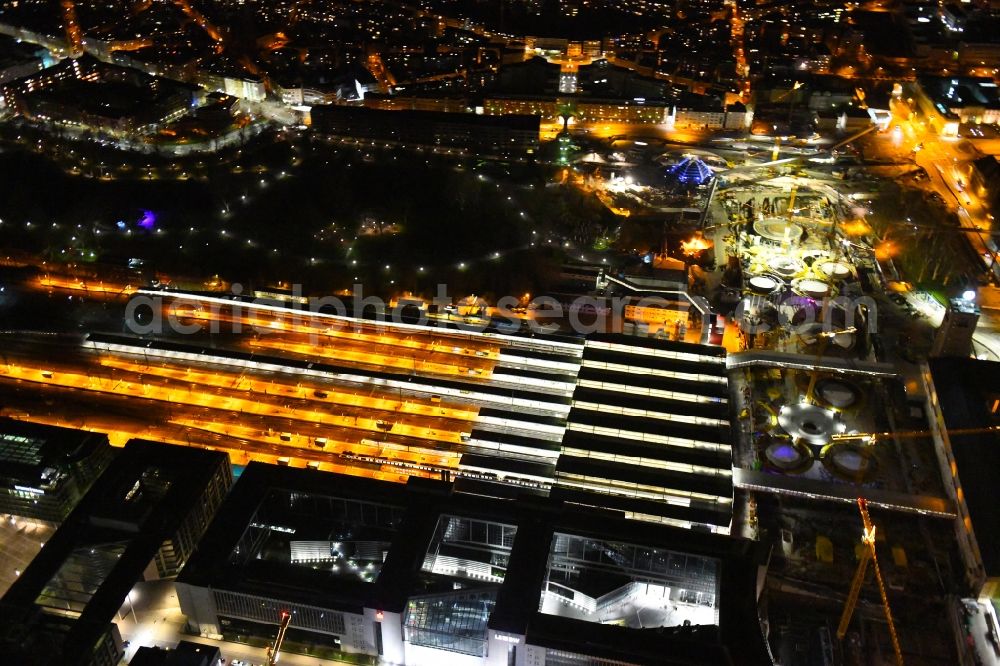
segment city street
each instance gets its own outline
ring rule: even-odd
[[[942,137],[930,128],[927,121],[916,116],[902,100],[894,99],[891,104],[893,115],[889,131],[871,135],[865,145],[874,149],[879,159],[893,160],[902,166],[910,165],[924,169],[928,176],[926,183],[941,199],[946,206],[957,213],[961,228],[967,231],[966,236],[984,263],[984,271],[992,270],[995,276],[1000,277],[1000,263],[994,259],[997,252],[996,236],[992,234],[993,222],[991,213],[968,184],[972,161],[981,155],[976,148],[989,148],[998,142],[994,140],[974,142],[959,138]]]

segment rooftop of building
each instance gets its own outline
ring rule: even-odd
[[[1000,40],[998,36],[1000,32],[1000,14],[994,9],[983,7],[969,12],[964,23],[964,30],[962,34],[962,41],[966,44],[989,45],[996,45]]]
[[[59,12],[53,12],[50,6],[44,3],[5,3],[0,10],[0,21],[8,25],[14,25],[20,28],[48,36],[61,36],[63,32],[60,19],[61,15]]]
[[[404,127],[411,123],[428,124],[436,123],[463,124],[504,129],[537,132],[540,125],[540,116],[509,114],[500,116],[434,111],[406,110],[394,111],[342,105],[319,105],[312,108],[313,119],[321,125],[323,116],[328,115],[333,117],[340,116],[366,122],[376,122],[383,119],[394,126]]]
[[[0,37],[0,70],[10,67],[40,60],[41,55],[45,53],[44,49],[36,45],[23,42],[13,37],[4,35]]]
[[[982,106],[990,108],[1000,108],[1000,89],[992,79],[986,78],[928,76],[918,76],[919,85],[927,96],[934,102],[949,107]]]
[[[4,418],[0,420],[0,479],[12,484],[44,489],[56,482],[64,468],[87,458],[102,446],[108,446],[108,438],[104,434],[44,425]]]
[[[960,358],[937,358],[928,361],[937,399],[943,416],[966,504],[969,510],[987,576],[1000,576],[1000,541],[995,537],[1000,531],[1000,509],[996,501],[996,488],[1000,474],[1000,433],[995,428],[1000,427],[1000,363]]]
[[[488,100],[503,101],[524,101],[570,103],[581,106],[602,104],[614,106],[621,109],[628,107],[649,107],[660,108],[674,104],[674,98],[656,98],[648,97],[639,99],[575,94],[553,93],[523,94],[498,91],[490,91],[484,98]]]
[[[225,453],[170,445],[143,440],[130,440],[0,601],[4,616],[21,618],[20,622],[9,623],[0,639],[0,653],[5,663],[50,663],[73,664],[90,653],[130,590],[165,541],[174,535],[193,508],[202,502],[205,489],[222,468],[228,471],[228,457]],[[35,654],[31,645],[44,642],[47,656]],[[43,638],[50,634],[58,635],[58,640]]]
[[[559,459],[556,466],[557,485],[551,493],[554,498],[585,505],[617,509],[627,514],[669,524],[721,532],[728,531],[732,516],[731,447],[733,439],[724,349],[720,347],[617,334],[594,334],[588,338]],[[644,306],[655,307],[654,299],[648,299]]]
[[[198,89],[196,85],[154,76],[132,68],[107,63],[85,53],[77,58],[66,58],[47,68],[5,85],[17,85],[22,81],[50,80],[50,85],[36,88],[34,94],[42,92],[53,92],[66,91],[67,102],[84,100],[93,105],[108,101],[125,105],[130,102],[135,105],[162,98],[178,91],[192,93]],[[109,100],[103,100],[101,95],[107,95]]]
[[[157,105],[167,100],[177,89],[169,88],[156,90],[150,87],[142,87],[118,81],[109,81],[87,82],[75,80],[67,80],[30,94],[30,98],[35,104],[40,102],[51,108],[72,109],[110,120],[121,120],[129,118],[156,118]]]
[[[862,32],[864,36],[864,44],[866,51],[877,57],[896,58],[912,56],[912,48],[909,42],[904,20],[901,15],[893,12],[858,10],[850,13],[849,22],[853,29]]]
[[[181,641],[175,648],[169,648],[145,646],[139,648],[129,663],[130,666],[216,666],[219,662],[220,651],[218,647],[187,641]]]
[[[356,613],[368,608],[404,613],[412,631],[421,623],[439,621],[424,603],[442,594],[477,595],[470,603],[491,608],[488,625],[491,630],[526,635],[535,644],[604,656],[646,662],[676,653],[678,664],[758,664],[765,649],[756,617],[755,585],[762,554],[753,542],[709,533],[625,520],[619,512],[577,507],[555,500],[529,496],[499,499],[461,492],[451,483],[413,478],[405,485],[253,462],[247,466],[178,579],[180,583]],[[621,626],[610,627],[563,611],[550,599],[540,612],[539,608],[555,569],[567,558],[574,559],[581,548],[598,556],[596,560],[585,555],[584,576],[573,584],[595,596],[627,588],[640,578],[645,583],[679,574],[701,581],[708,593],[688,604],[694,613],[701,602],[703,626],[687,626],[663,616],[658,629],[640,629],[625,616]],[[486,544],[499,558],[476,567],[449,569],[449,558],[474,558],[478,549],[469,545]],[[274,548],[266,558],[244,550],[266,532],[269,539],[286,540],[289,547]],[[470,532],[462,539],[448,539],[459,527]]]

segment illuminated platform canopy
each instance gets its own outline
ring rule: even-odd
[[[161,297],[163,312],[186,325],[202,325],[204,333],[180,336],[163,333],[144,337],[94,332],[81,341],[35,340],[0,372],[0,389],[28,382],[43,394],[75,396],[73,401],[56,401],[51,420],[74,418],[85,427],[105,431],[121,442],[125,434],[142,432],[166,442],[227,450],[237,465],[258,461],[400,482],[416,477],[457,481],[481,494],[508,497],[527,492],[624,512],[627,517],[727,533],[732,519],[732,423],[725,355],[723,348],[618,334],[594,334],[585,338],[537,334],[530,337],[442,325],[370,320],[204,295],[143,291],[141,297]],[[210,335],[211,327],[236,326],[255,335]],[[315,544],[296,543],[302,560]],[[322,542],[321,536],[300,541]]]

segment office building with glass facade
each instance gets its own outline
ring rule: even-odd
[[[206,637],[247,643],[274,638],[282,612],[292,613],[283,648],[357,659],[362,654],[384,664],[445,664],[515,666],[554,664],[763,664],[769,657],[756,613],[757,590],[765,559],[756,543],[725,535],[626,519],[623,512],[590,508],[535,494],[501,499],[468,492],[458,483],[412,478],[406,485],[252,462],[243,472],[196,551],[176,581],[177,595],[190,630]]]
[[[26,666],[58,664],[62,666],[116,666],[125,652],[114,617],[137,581],[174,576],[183,566],[232,484],[232,471],[226,453],[132,439],[116,456],[0,601],[0,617],[5,618],[0,636],[0,663]]]
[[[107,436],[103,434],[0,418],[0,513],[56,523],[64,519],[111,460],[113,455]]]

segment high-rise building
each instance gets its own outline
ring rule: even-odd
[[[968,357],[972,352],[973,335],[978,323],[980,312],[979,308],[973,299],[959,298],[952,298],[941,325],[936,331],[931,351],[931,357]]]
[[[0,663],[24,666],[116,666],[123,655],[122,640],[113,618],[134,585],[144,579],[174,576],[187,560],[233,481],[228,454],[140,440],[132,440],[123,448],[0,601]]]
[[[0,513],[53,522],[58,522],[64,519],[112,459],[113,454],[106,435],[0,418]]]
[[[1000,465],[1000,363],[964,358],[932,358],[923,366],[921,375],[931,436],[945,491],[955,507],[954,527],[965,580],[974,595],[985,601],[1000,604],[1000,543],[995,536],[1000,528],[1000,514],[996,509],[997,471]]]

